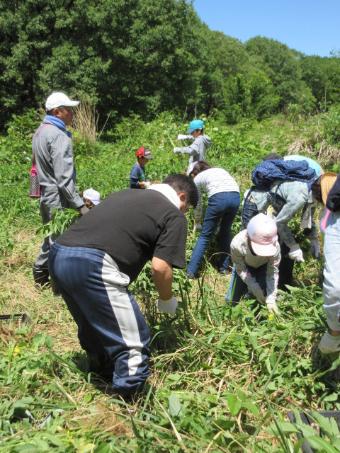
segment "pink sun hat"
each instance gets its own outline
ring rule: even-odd
[[[275,256],[277,249],[277,242],[278,238],[277,231],[277,227],[276,223],[274,219],[262,213],[260,213],[252,218],[249,222],[247,227],[247,231],[251,244],[252,248],[256,255],[261,256]]]

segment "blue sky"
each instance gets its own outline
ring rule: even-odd
[[[285,44],[289,47],[309,55],[329,56],[331,50],[340,51],[340,0],[227,0],[193,0],[194,8],[202,20],[213,30],[221,31],[244,42],[250,38],[259,35],[275,39]]]

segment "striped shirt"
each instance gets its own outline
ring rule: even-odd
[[[221,168],[210,168],[199,173],[194,179],[194,181],[199,191],[207,191],[208,198],[212,196],[217,193],[224,192],[239,192],[239,187],[234,178],[225,170]]]

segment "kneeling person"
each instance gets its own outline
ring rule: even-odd
[[[184,213],[189,205],[196,206],[198,199],[197,190],[192,180],[184,175],[173,175],[166,178],[163,184],[153,185],[149,190],[137,191],[126,190],[114,193],[69,228],[56,242],[52,248],[49,261],[51,275],[59,289],[77,325],[80,344],[95,365],[98,373],[111,378],[113,389],[123,395],[133,394],[141,389],[149,374],[148,366],[150,337],[148,327],[136,301],[128,290],[128,285],[135,280],[147,261],[151,258],[153,279],[159,294],[158,309],[163,312],[175,313],[177,302],[172,292],[172,279],[173,267],[185,268],[185,250],[187,225]]]
[[[226,297],[226,301],[235,303],[239,302],[242,296],[249,292],[261,303],[266,303],[268,309],[278,314],[278,308],[276,302],[279,272],[280,254],[280,247],[277,234],[277,228],[275,220],[264,214],[260,213],[251,219],[246,229],[237,234],[233,239],[231,243],[231,257],[234,264],[230,285]]]

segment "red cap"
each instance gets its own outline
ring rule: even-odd
[[[151,151],[148,149],[142,146],[137,150],[135,154],[137,158],[141,158],[143,157],[147,159],[152,159]]]

